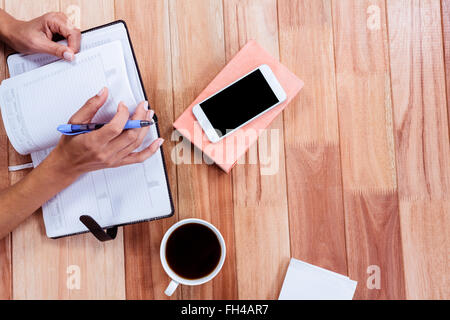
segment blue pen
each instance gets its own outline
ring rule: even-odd
[[[94,123],[90,123],[88,124],[67,124],[59,125],[57,128],[58,131],[65,135],[76,135],[93,131],[101,128],[107,123],[102,123],[98,124]],[[128,120],[124,128],[125,129],[131,129],[147,127],[155,123],[154,119],[150,121],[146,120]]]

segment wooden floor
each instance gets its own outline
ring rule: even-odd
[[[450,0],[139,0],[1,0],[2,7],[18,18],[30,19],[49,11],[64,11],[85,29],[118,19],[127,21],[150,102],[159,117],[176,212],[174,218],[124,227],[115,241],[103,245],[88,234],[51,241],[45,237],[41,211],[36,213],[0,243],[0,297],[4,299],[92,299],[165,299],[164,290],[169,281],[159,262],[159,243],[166,229],[180,218],[197,217],[213,222],[224,235],[228,249],[226,262],[220,275],[207,285],[180,288],[172,299],[277,299],[291,256],[347,275],[358,282],[356,299],[450,299],[450,154],[449,131],[450,77]],[[170,141],[173,122],[243,45],[254,38],[305,82],[305,87],[270,128],[278,129],[282,148],[276,159],[280,168],[275,175],[262,175],[264,165],[239,165],[228,176],[213,165],[174,165],[170,160],[175,141]],[[30,158],[20,156],[12,149],[2,128],[0,135],[0,182],[2,189],[20,180],[28,172],[8,173],[7,166],[26,163]],[[0,69],[2,79],[8,76],[3,57]],[[78,273],[81,277],[79,290],[73,280]]]

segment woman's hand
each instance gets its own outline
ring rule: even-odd
[[[62,136],[57,146],[49,156],[50,160],[56,168],[74,178],[86,172],[106,168],[110,168],[142,162],[154,154],[159,148],[164,140],[160,138],[156,139],[149,147],[139,152],[132,152],[141,145],[150,127],[127,130],[122,130],[129,119],[129,115],[128,108],[122,103],[120,103],[116,114],[112,120],[102,128],[89,133],[82,134],[74,136]],[[84,106],[76,113],[70,119],[69,123],[80,124],[90,123],[97,112],[106,101],[108,96],[108,90],[105,88],[100,91],[98,95],[88,100]],[[154,112],[151,110],[147,110],[148,103],[142,102],[137,108],[131,119],[136,120],[150,120],[153,116]]]
[[[148,158],[157,151],[164,139],[157,139],[147,148],[139,152],[133,153],[136,148],[140,146],[149,129],[148,127],[128,130],[123,130],[129,115],[126,105],[120,104],[116,115],[110,122],[102,128],[89,133],[73,136],[63,136],[56,147],[44,161],[21,180],[12,186],[0,191],[0,240],[9,233],[47,201],[76,180],[82,174],[88,171],[114,167],[141,162]],[[89,123],[96,113],[107,100],[108,93],[106,87],[96,96],[87,101],[85,105],[71,118],[71,123]],[[146,111],[146,102],[142,102],[138,107],[132,119],[150,119],[153,115],[153,111]]]
[[[47,53],[69,61],[74,60],[74,54],[78,52],[80,48],[81,35],[80,30],[73,26],[65,14],[57,12],[48,13],[41,16],[30,21],[23,21],[17,20],[2,10],[0,10],[0,35],[3,41],[18,52],[29,54],[32,53]],[[59,34],[66,38],[68,42],[68,46],[63,45],[52,41],[53,34]]]

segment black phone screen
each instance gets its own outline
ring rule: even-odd
[[[232,85],[200,104],[201,108],[213,127],[217,132],[220,138],[229,131],[237,128],[251,119],[280,102],[265,79],[261,71],[258,69],[251,73]]]

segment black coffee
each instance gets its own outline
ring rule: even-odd
[[[213,272],[219,262],[221,255],[221,248],[220,243],[216,235],[212,230],[205,226],[197,223],[188,223],[176,228],[169,237],[166,244],[166,257],[169,267],[177,274],[183,278],[192,280],[202,278]]]

